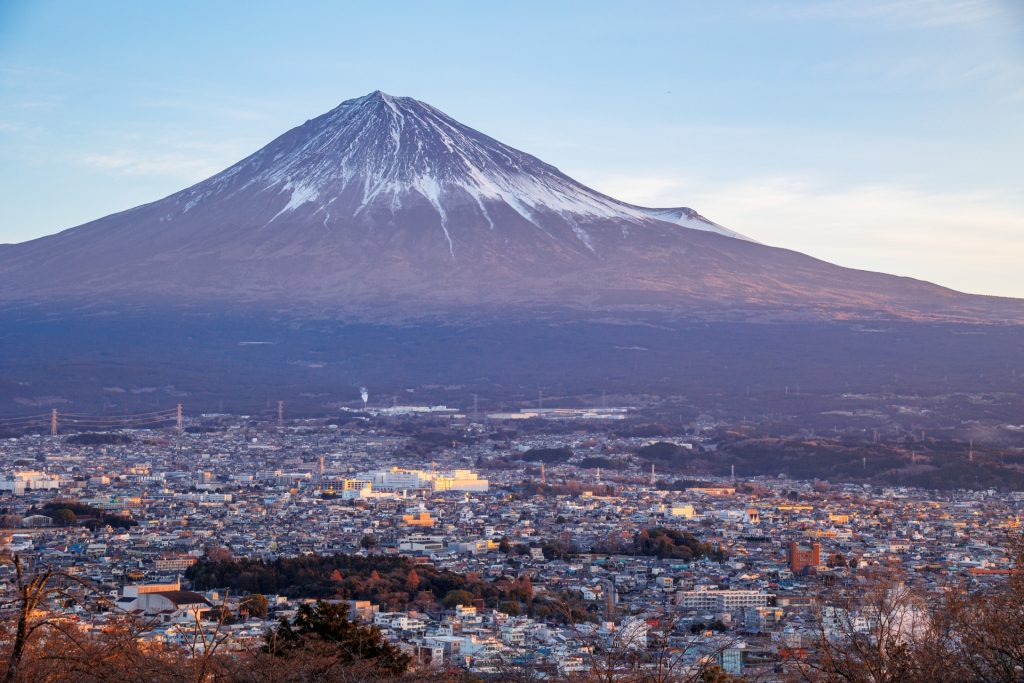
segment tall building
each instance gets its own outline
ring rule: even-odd
[[[789,544],[787,551],[787,564],[792,572],[795,574],[803,573],[807,568],[814,568],[820,565],[820,543],[814,542],[809,545],[804,545],[794,541]]]

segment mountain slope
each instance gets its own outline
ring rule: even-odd
[[[790,316],[827,318],[893,316],[921,319],[1024,320],[1024,303],[965,295],[917,281],[840,268],[797,253],[759,245],[684,208],[656,209],[628,205],[584,186],[544,162],[472,130],[423,102],[376,93],[352,100],[284,134],[254,154],[209,179],[169,197],[44,238],[0,249],[0,300],[248,305],[327,311],[360,316],[412,316],[475,309],[564,307],[587,310],[656,309],[709,317]]]

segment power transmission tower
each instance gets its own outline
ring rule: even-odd
[[[183,416],[183,403],[178,403],[176,407],[176,431],[179,436],[183,434],[184,429]]]
[[[279,430],[283,428],[284,416],[284,400],[277,400],[277,425]]]
[[[51,410],[50,429],[51,436],[57,436],[58,432],[58,412],[55,408]]]

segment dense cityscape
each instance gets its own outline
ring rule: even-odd
[[[488,2],[173,2],[0,2],[0,683],[1024,683],[1024,54],[1024,3],[1001,0],[867,0]]]
[[[977,590],[1006,581],[1015,566],[1011,538],[1020,533],[1024,493],[990,489],[938,491],[863,483],[804,481],[780,476],[684,478],[658,467],[666,451],[716,457],[715,424],[693,424],[660,438],[621,436],[636,419],[629,408],[537,409],[482,414],[436,406],[395,406],[311,420],[203,414],[165,427],[70,434],[28,433],[0,442],[4,554],[24,573],[47,571],[76,580],[72,586],[36,606],[36,619],[58,619],[89,635],[130,619],[145,625],[134,636],[140,642],[193,651],[197,631],[205,632],[220,654],[259,650],[276,624],[295,619],[302,605],[341,604],[355,623],[376,627],[384,641],[409,657],[408,667],[494,677],[525,669],[547,678],[582,676],[599,670],[652,672],[665,663],[653,652],[672,652],[674,676],[697,678],[710,672],[753,680],[786,680],[820,658],[819,645],[847,626],[853,635],[878,629],[878,606],[844,606],[842,592],[880,574],[930,600],[955,587]],[[1,565],[7,618],[22,609],[14,564]]]

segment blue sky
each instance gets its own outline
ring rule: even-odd
[[[805,2],[352,2],[67,2],[0,0],[0,242],[21,242],[164,196],[222,169],[287,130],[347,99],[378,89],[427,101],[469,125],[555,165],[578,180],[619,198],[648,205],[691,206],[710,218],[765,243],[792,248],[839,264],[923,278],[966,291],[1024,297],[1024,4],[1010,0],[872,0]]]

